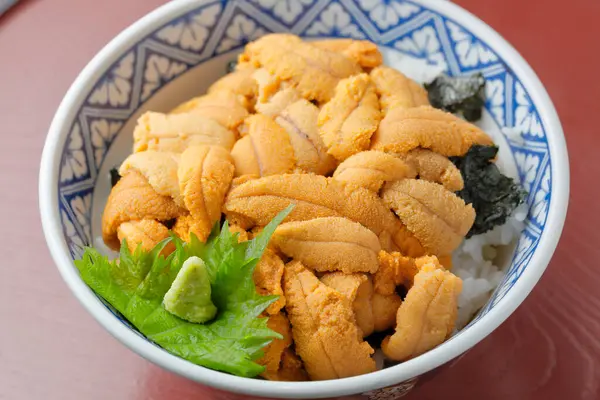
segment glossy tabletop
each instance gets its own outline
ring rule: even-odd
[[[23,0],[0,18],[0,255],[0,399],[90,400],[119,399],[224,399],[221,395],[154,366],[128,350],[104,331],[72,296],[56,270],[43,238],[37,205],[39,161],[48,126],[60,100],[80,70],[105,43],[131,23],[163,2],[158,0]],[[523,305],[493,334],[430,381],[415,389],[407,398],[425,400],[443,398],[482,399],[599,399],[600,391],[600,269],[596,264],[600,258],[600,209],[598,179],[600,172],[600,131],[596,119],[600,114],[598,67],[600,63],[600,1],[596,0],[455,0],[495,28],[521,52],[543,80],[560,114],[567,138],[571,160],[572,187],[570,208],[563,236],[547,273]]]

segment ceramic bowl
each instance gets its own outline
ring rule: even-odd
[[[355,1],[275,0],[232,1],[182,0],[169,3],[146,16],[121,33],[96,55],[71,86],[53,120],[44,149],[40,175],[40,204],[44,230],[49,247],[60,272],[75,295],[90,313],[115,337],[137,353],[162,367],[206,385],[240,394],[278,398],[318,398],[360,394],[369,399],[398,398],[413,386],[417,377],[440,366],[474,346],[502,323],[528,295],[546,268],[560,236],[567,208],[569,189],[568,157],[560,122],[552,103],[539,79],[519,54],[493,30],[471,14],[449,2],[436,0],[359,0]],[[487,81],[487,104],[481,124],[501,144],[500,160],[504,168],[519,179],[529,194],[527,201],[530,209],[525,228],[513,252],[506,257],[506,276],[489,301],[468,326],[442,345],[414,359],[375,373],[333,381],[286,383],[236,377],[197,366],[170,354],[146,340],[93,294],[80,278],[73,262],[84,246],[97,244],[94,239],[100,236],[100,219],[109,189],[108,170],[123,160],[131,149],[133,127],[138,116],[146,110],[166,111],[182,101],[201,94],[211,82],[225,73],[225,64],[234,59],[245,43],[267,33],[287,31],[306,37],[346,37],[368,39],[380,45],[386,63],[421,81],[443,70],[452,76],[482,72]],[[506,127],[522,133],[522,141],[505,137]]]

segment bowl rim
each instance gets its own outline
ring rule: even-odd
[[[387,369],[364,375],[336,380],[308,382],[280,382],[242,378],[195,365],[169,353],[141,337],[118,320],[104,305],[81,279],[71,259],[67,245],[63,238],[63,230],[58,205],[58,188],[56,184],[61,160],[59,150],[63,148],[74,116],[94,84],[104,71],[134,43],[152,33],[156,28],[212,0],[176,0],[158,8],[138,20],[115,37],[87,64],[66,93],[52,121],[45,143],[41,160],[39,180],[39,204],[44,234],[53,259],[62,277],[75,296],[89,313],[113,336],[139,355],[172,372],[208,386],[240,394],[286,398],[321,398],[356,394],[394,385],[423,374],[447,362],[465,352],[486,337],[510,316],[529,294],[546,269],[560,238],[567,211],[569,196],[569,162],[563,130],[556,110],[545,88],[533,70],[520,54],[494,30],[474,15],[452,2],[433,0],[412,0],[448,17],[483,37],[503,60],[509,60],[509,67],[524,83],[546,129],[549,151],[553,161],[552,194],[547,220],[537,248],[522,275],[513,287],[497,305],[447,346],[443,344],[416,358]]]

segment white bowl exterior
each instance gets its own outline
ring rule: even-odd
[[[86,309],[114,336],[140,355],[169,370],[204,384],[224,390],[258,396],[290,398],[327,397],[355,394],[396,384],[427,372],[461,354],[481,340],[501,324],[527,296],[542,275],[558,242],[566,214],[569,191],[569,173],[566,146],[560,122],[553,105],[543,86],[533,71],[516,51],[488,26],[464,10],[449,2],[423,0],[403,3],[421,5],[458,23],[484,40],[522,83],[539,116],[539,120],[547,138],[549,154],[552,170],[549,212],[538,242],[522,262],[523,268],[513,285],[509,285],[497,302],[490,302],[469,327],[446,343],[417,358],[372,374],[332,381],[312,382],[274,382],[241,378],[199,367],[168,353],[149,342],[118,319],[83,282],[73,264],[70,251],[64,237],[64,228],[59,211],[58,185],[64,147],[74,120],[83,104],[106,71],[135,45],[164,25],[187,13],[213,1],[178,0],[167,4],[141,19],[110,42],[86,67],[71,87],[60,106],[51,125],[43,153],[40,174],[40,206],[44,231],[52,255],[65,281]],[[331,9],[333,4],[344,5],[354,16],[363,15],[351,2],[327,2],[326,9]],[[360,20],[369,38],[377,33],[377,28],[367,20]],[[268,20],[276,28],[276,21]],[[299,28],[293,32],[304,33]],[[311,5],[310,11],[318,12]]]

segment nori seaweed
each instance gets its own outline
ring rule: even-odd
[[[398,285],[396,288],[396,294],[404,301],[408,292],[408,290],[405,286],[401,285]]]
[[[176,222],[177,221],[176,218],[174,218],[169,220],[163,221],[162,220],[162,224],[168,229],[172,229]]]
[[[472,204],[476,212],[475,222],[466,238],[484,233],[496,226],[504,224],[516,207],[523,203],[527,195],[526,191],[512,179],[502,174],[496,165],[491,161],[495,158],[499,147],[491,146],[473,145],[464,157],[451,157],[452,162],[460,169],[464,182],[464,189],[456,193],[468,204]]]
[[[364,339],[374,348],[380,348],[382,342],[388,335],[392,335],[394,333],[394,329],[388,329],[388,330],[381,332],[375,332],[370,335],[366,338]]]
[[[114,187],[120,179],[121,177],[118,172],[117,168],[113,168],[110,170],[110,174],[111,186]]]
[[[428,92],[429,100],[433,107],[445,110],[452,113],[461,113],[466,120],[472,122],[480,119],[485,102],[485,79],[481,73],[477,73],[470,76],[455,77],[451,77],[442,73],[430,83],[424,85]]]
[[[229,62],[228,62],[226,66],[226,73],[230,73],[234,71],[237,65],[237,60],[233,60]]]

